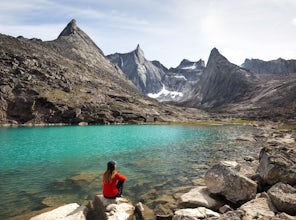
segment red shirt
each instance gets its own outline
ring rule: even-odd
[[[104,196],[109,197],[114,197],[118,194],[118,190],[116,186],[117,182],[117,181],[122,180],[120,181],[125,181],[126,179],[127,178],[123,175],[117,172],[116,172],[113,179],[111,183],[106,183],[103,181],[102,180],[103,184],[103,188],[102,192]]]

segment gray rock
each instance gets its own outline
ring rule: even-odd
[[[135,205],[135,215],[137,220],[154,220],[156,217],[154,212],[148,207],[140,202]]]
[[[242,67],[246,68],[255,73],[260,74],[283,74],[296,73],[296,60],[287,60],[279,58],[278,60],[265,61],[257,59],[246,59],[242,65]]]
[[[206,68],[199,81],[195,91],[196,95],[194,100],[191,100],[191,106],[201,106],[205,108],[214,108],[222,105],[241,101],[246,94],[251,92],[254,82],[256,77],[244,69],[240,68],[234,64],[230,63],[224,56],[223,57],[215,47],[211,52],[208,61]]]
[[[183,194],[180,199],[181,199],[180,206],[186,208],[193,208],[201,206],[211,209],[217,210],[222,206],[225,204],[220,200],[212,195],[211,195],[206,186],[200,186],[191,190],[187,193]]]
[[[287,184],[282,183],[278,183],[274,185],[267,192],[273,204],[277,209],[278,211],[287,213],[288,214],[292,215],[296,215],[296,189],[293,187]]]
[[[158,61],[149,61],[145,58],[143,50],[138,45],[135,51],[127,53],[118,53],[107,55],[111,62],[118,66],[127,76],[143,93],[147,94],[151,97],[155,97],[158,101],[179,101],[188,96],[205,68],[204,61],[200,60],[197,62],[191,62],[187,60],[183,60],[179,66],[175,68],[170,68],[169,70]]]
[[[134,212],[135,208],[127,199],[119,197],[115,199],[107,199],[102,195],[96,195],[93,203],[94,209],[96,213],[100,220],[129,220],[134,218]]]
[[[264,217],[273,217],[275,216],[275,212],[277,212],[276,208],[273,205],[270,200],[270,199],[266,193],[262,193],[257,195],[256,198],[242,205],[239,209],[240,211],[241,209],[244,213],[244,217],[242,218],[246,220],[251,219],[256,219]]]
[[[261,149],[259,161],[260,161],[257,171],[265,183],[271,185],[275,184],[279,182],[286,183],[292,186],[296,184],[296,152],[295,148],[291,147],[280,147],[268,148],[266,147]]]
[[[48,212],[38,215],[34,217],[30,218],[30,220],[56,220],[60,219],[71,220],[86,220],[87,210],[88,209],[84,206],[80,206],[76,203],[72,203],[60,207]]]
[[[137,49],[129,53],[123,54],[116,53],[107,56],[112,62],[118,66],[139,89],[145,93],[156,93],[162,89],[161,77],[166,74],[162,69],[157,67],[150,61],[146,60],[143,51],[138,44]]]
[[[277,220],[295,220],[296,218],[295,216],[291,216],[285,213],[279,213],[275,216],[279,219],[274,219]]]
[[[228,200],[235,203],[238,202],[247,201],[254,198],[256,194],[257,190],[257,184],[252,180],[242,175],[237,171],[238,167],[236,162],[228,162],[222,161],[211,168],[206,172],[205,177],[205,181],[206,185],[210,192],[222,195]]]
[[[240,210],[236,210],[234,211],[229,211],[225,213],[218,218],[215,218],[215,220],[243,220],[241,219],[247,220],[245,219],[244,218],[244,213],[245,215],[244,211]]]
[[[225,205],[219,208],[219,212],[224,213],[226,213],[230,211],[234,211],[233,210],[229,205]]]
[[[172,219],[173,220],[178,220],[185,219],[192,220],[203,219],[213,217],[220,217],[220,214],[209,209],[203,207],[200,207],[196,208],[192,208],[182,209],[175,211],[174,215]]]

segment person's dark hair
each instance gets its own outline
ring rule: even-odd
[[[112,160],[113,161],[109,161],[107,164],[107,169],[104,173],[103,176],[103,180],[106,184],[107,183],[113,182],[112,181],[116,172],[116,164],[117,164],[116,162]]]

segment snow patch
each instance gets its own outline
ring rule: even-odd
[[[168,95],[172,97],[174,100],[177,96],[182,97],[183,97],[183,93],[182,92],[172,91],[166,90],[165,86],[163,84],[163,87],[161,91],[157,93],[149,93],[147,94],[149,97],[157,99],[158,97],[163,96],[168,96]]]
[[[194,62],[192,66],[181,67],[183,68],[180,68],[186,70],[189,69],[193,70],[197,68],[196,62],[195,64]]]
[[[187,80],[187,78],[185,76],[177,75],[173,77],[175,77],[175,78]]]

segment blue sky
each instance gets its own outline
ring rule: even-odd
[[[216,47],[228,60],[238,65],[242,64],[245,58],[258,58],[264,60],[270,60],[279,58],[290,59],[296,59],[296,0],[290,0],[85,0],[81,1],[59,0],[0,0],[0,33],[15,36],[21,35],[28,38],[36,37],[45,40],[54,40],[71,19],[75,19],[79,27],[90,36],[106,55],[117,52],[124,53],[134,50],[139,43],[148,60],[158,60],[167,67],[176,67],[184,58],[194,61],[201,59],[207,60],[212,48]]]

